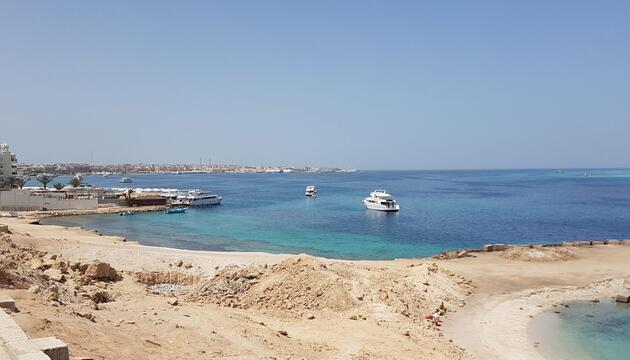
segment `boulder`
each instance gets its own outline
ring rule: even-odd
[[[630,303],[630,296],[622,295],[617,295],[615,299],[616,302],[619,303]]]
[[[0,233],[10,233],[8,226],[9,225],[0,225]]]
[[[47,288],[45,294],[45,297],[49,300],[54,301],[58,301],[59,297],[59,288],[55,285],[53,285]]]
[[[495,249],[494,248],[492,244],[485,244],[487,245],[483,245],[482,251],[485,252],[491,252]]]
[[[43,276],[44,274],[44,277],[50,280],[58,282],[62,282],[65,281],[65,277],[61,270],[57,269],[52,269],[52,268],[44,271]]]
[[[115,269],[111,267],[108,263],[97,261],[89,264],[85,271],[85,275],[90,278],[94,279],[105,280],[118,280],[118,275]]]

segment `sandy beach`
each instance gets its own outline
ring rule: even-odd
[[[212,359],[216,358],[285,359],[542,359],[527,335],[527,325],[532,317],[548,308],[571,300],[603,298],[630,291],[629,245],[605,245],[574,248],[550,248],[488,253],[475,253],[468,257],[450,260],[428,258],[385,261],[340,261],[301,255],[191,251],[143,246],[133,241],[77,228],[30,224],[28,219],[0,218],[0,224],[8,224],[10,233],[2,235],[0,293],[13,297],[20,311],[11,315],[30,337],[55,336],[68,344],[72,356],[90,356],[96,359],[140,358],[163,359]],[[94,261],[106,262],[118,272],[117,280],[90,279],[81,268]],[[449,310],[439,328],[425,319],[442,301]]]

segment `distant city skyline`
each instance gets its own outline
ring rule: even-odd
[[[630,91],[630,2],[615,1],[439,3],[350,1],[306,3],[286,1],[252,2],[187,2],[183,4],[147,1],[106,3],[13,1],[0,4],[0,143],[7,142],[21,163],[121,163],[192,164],[209,161],[222,164],[330,167],[368,169],[506,169],[547,168],[630,168],[630,109],[627,98]]]

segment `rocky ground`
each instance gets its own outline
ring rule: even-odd
[[[133,271],[129,269],[115,269],[107,263],[96,260],[82,261],[35,247],[31,234],[10,233],[0,236],[0,293],[7,293],[15,299],[20,312],[12,315],[31,337],[55,336],[68,343],[72,356],[91,356],[97,359],[205,359],[225,358],[310,359],[413,359],[460,359],[468,357],[465,352],[442,334],[442,330],[423,318],[443,302],[452,311],[458,311],[473,288],[471,282],[431,261],[413,261],[393,263],[332,261],[308,256],[293,256],[277,263],[220,267],[212,274],[193,274],[189,262],[181,260],[168,264],[169,271]]]

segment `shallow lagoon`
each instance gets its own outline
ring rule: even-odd
[[[530,338],[537,346],[539,351],[545,358],[557,360],[625,360],[630,359],[630,306],[626,304],[618,304],[607,298],[599,303],[588,302],[576,302],[566,303],[570,307],[558,306],[535,317],[531,322],[528,329]]]

